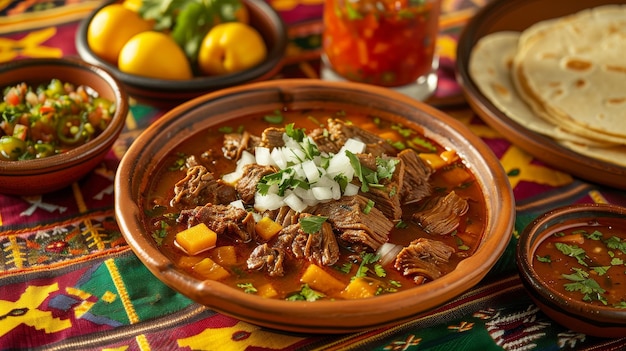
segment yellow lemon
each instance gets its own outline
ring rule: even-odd
[[[134,11],[134,12],[138,12],[142,5],[142,0],[125,0],[123,3],[124,6]]]
[[[142,18],[135,12],[118,3],[108,5],[100,9],[94,16],[88,25],[87,34],[87,42],[92,51],[98,56],[112,63],[117,63],[118,56],[121,49],[130,38],[138,33],[152,29],[152,22]]]
[[[169,35],[161,32],[153,31],[146,31],[133,36],[123,47],[120,53],[118,63],[118,67],[122,72],[154,78],[176,80],[183,80],[192,78],[192,73],[191,66],[183,51]]]
[[[250,25],[239,22],[229,22],[216,25],[207,33],[202,42],[199,51],[197,60],[199,69],[204,73],[210,75],[215,75],[231,73],[251,68],[264,60],[267,54],[267,47],[262,37],[258,31]]]

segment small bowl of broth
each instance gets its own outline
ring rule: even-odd
[[[560,324],[574,331],[597,337],[621,337],[626,335],[626,208],[609,204],[577,204],[558,208],[543,214],[526,227],[519,239],[517,249],[517,262],[522,282],[539,308],[549,317]]]

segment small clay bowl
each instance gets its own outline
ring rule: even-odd
[[[598,222],[602,224],[609,220],[615,227],[626,228],[626,208],[615,205],[599,204],[576,204],[555,209],[540,216],[525,228],[519,239],[516,252],[519,271],[523,283],[536,305],[548,316],[556,322],[572,330],[592,336],[614,338],[626,336],[626,308],[593,305],[580,299],[571,298],[554,289],[555,282],[548,283],[545,277],[536,272],[533,261],[538,247],[545,239],[564,228]]]
[[[31,195],[46,193],[63,188],[80,179],[99,164],[110,150],[124,127],[129,108],[127,94],[120,81],[105,69],[90,64],[78,59],[23,59],[0,65],[0,85],[3,89],[24,82],[30,86],[37,86],[41,84],[47,84],[54,78],[77,85],[83,85],[88,86],[94,90],[102,97],[115,102],[116,110],[110,123],[102,133],[92,140],[84,144],[60,154],[38,159],[13,161],[0,161],[0,194]]]
[[[264,61],[249,69],[234,73],[216,76],[196,76],[189,80],[170,80],[150,78],[126,73],[119,70],[117,66],[108,62],[94,53],[90,48],[87,42],[87,31],[89,24],[99,9],[115,1],[109,1],[97,8],[80,23],[75,39],[75,46],[80,57],[87,62],[104,67],[113,73],[124,85],[129,95],[140,102],[167,109],[193,98],[209,92],[228,87],[269,79],[279,72],[283,65],[284,57],[288,42],[287,29],[281,17],[270,5],[263,1],[242,0],[249,12],[249,24],[259,31],[267,46],[267,55]]]

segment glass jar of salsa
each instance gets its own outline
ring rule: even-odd
[[[399,87],[414,83],[420,78],[432,72],[434,59],[440,9],[440,0],[326,0],[324,10],[323,57],[325,65],[329,66],[335,73],[348,80],[389,87]]]

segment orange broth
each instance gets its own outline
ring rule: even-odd
[[[407,131],[406,127],[363,114],[321,109],[302,111],[282,111],[283,121],[278,125],[266,122],[262,114],[242,118],[198,133],[171,152],[161,165],[147,191],[144,208],[146,227],[159,244],[162,251],[190,274],[202,279],[191,267],[205,257],[218,261],[217,250],[213,249],[195,256],[188,256],[174,244],[175,235],[187,227],[164,215],[164,213],[178,213],[180,208],[169,208],[169,202],[173,195],[174,184],[185,176],[185,170],[172,170],[183,155],[199,155],[206,151],[216,156],[215,169],[224,174],[235,170],[235,161],[221,157],[224,130],[240,132],[244,129],[254,135],[259,135],[267,127],[282,127],[289,123],[295,123],[295,128],[303,128],[308,132],[317,127],[329,117],[340,118],[379,135],[384,135],[396,141],[406,142],[406,138],[399,133]],[[409,218],[417,205],[403,206],[403,221],[406,227],[396,226],[390,234],[390,242],[405,246],[420,236],[442,241],[456,249],[450,260],[442,269],[445,274],[451,272],[463,258],[471,256],[477,248],[484,230],[485,210],[484,197],[474,177],[460,159],[430,176],[434,195],[440,195],[453,189],[461,196],[470,202],[470,209],[463,217],[455,235],[433,235],[425,232]],[[246,266],[246,259],[258,244],[253,239],[251,243],[236,242],[229,238],[218,237],[217,246],[235,245],[237,254],[237,263],[226,268],[231,275],[220,281],[235,288],[240,284],[249,284],[258,288],[269,282],[277,293],[276,298],[283,299],[300,290],[302,285],[298,278],[309,264],[307,260],[294,260],[285,265],[285,275],[281,277],[271,277],[264,271],[249,271]],[[412,279],[403,276],[390,264],[384,267],[387,274],[384,278],[373,276],[368,278],[382,281],[383,288],[377,293],[386,293],[410,288],[416,286]],[[358,268],[358,264],[353,264],[349,272],[342,272],[341,267],[350,261],[351,252],[341,247],[341,257],[335,265],[323,269],[344,284],[348,284]],[[460,184],[450,184],[446,179],[446,173],[467,172],[467,180]],[[445,149],[428,140],[437,150],[431,151],[418,149],[419,152],[441,153]],[[411,130],[411,137],[425,138],[416,131]],[[341,298],[337,295],[325,298]]]

